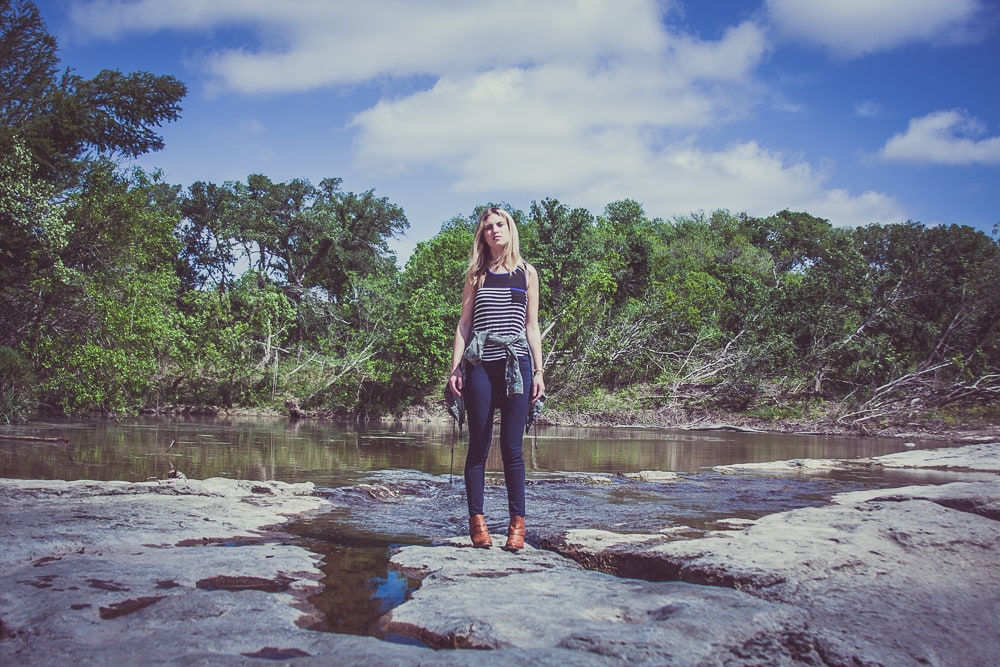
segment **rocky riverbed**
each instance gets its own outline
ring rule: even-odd
[[[398,471],[381,482],[323,494],[310,485],[226,480],[169,480],[140,483],[0,480],[0,663],[33,665],[180,664],[263,664],[468,665],[519,662],[536,665],[1000,665],[1000,443],[907,452],[857,461],[789,461],[718,469],[718,479],[798,479],[844,469],[895,470],[911,481],[889,488],[844,492],[808,507],[698,526],[662,525],[648,510],[684,481],[656,470],[618,480],[591,475],[536,509],[526,550],[517,554],[466,547],[458,504],[435,512],[433,489],[449,481]],[[419,513],[427,522],[413,528],[428,539],[393,552],[390,568],[421,581],[418,590],[380,620],[385,631],[419,639],[425,647],[315,631],[318,611],[309,601],[322,587],[321,557],[288,532],[288,520],[337,511],[359,522],[390,522],[405,504],[407,522]],[[606,513],[572,507],[581,484],[607,496]],[[949,484],[924,484],[926,471],[947,471]]]

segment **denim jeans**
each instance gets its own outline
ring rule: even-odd
[[[463,389],[463,396],[468,419],[469,445],[464,472],[469,515],[483,514],[486,463],[492,440],[495,411],[500,411],[500,442],[510,517],[525,516],[525,465],[522,453],[522,443],[530,403],[531,381],[531,365],[528,357],[521,357],[518,362],[524,385],[524,393],[508,397],[506,393],[505,360],[489,361],[467,366]]]

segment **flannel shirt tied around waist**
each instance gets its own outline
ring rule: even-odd
[[[483,350],[487,346],[493,346],[502,347],[506,354],[505,376],[507,396],[524,394],[524,386],[518,363],[518,354],[515,346],[522,341],[527,347],[527,339],[523,329],[519,334],[510,336],[499,335],[489,332],[473,331],[472,336],[467,345],[463,357],[464,361],[476,365],[480,364]]]

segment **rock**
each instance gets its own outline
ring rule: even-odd
[[[568,533],[566,551],[578,559],[606,559],[611,551],[622,570],[642,568],[657,577],[738,590],[758,599],[779,603],[787,625],[791,617],[812,630],[800,636],[831,664],[884,664],[993,665],[1000,641],[1000,481],[842,494],[833,505],[767,515],[739,533],[717,533],[704,539],[680,541],[649,535],[615,543],[596,543],[585,534]],[[802,611],[798,618],[789,614],[788,605]]]
[[[518,663],[537,665],[995,665],[1000,644],[1000,481],[995,473],[1000,444],[917,451],[844,465],[901,466],[892,476],[921,478],[920,468],[945,466],[964,481],[937,486],[915,485],[850,492],[748,521],[725,504],[748,494],[756,507],[763,495],[832,488],[801,478],[816,465],[805,460],[795,476],[714,475],[675,480],[653,475],[636,478],[551,475],[529,488],[534,504],[528,546],[518,554],[465,547],[466,539],[439,538],[464,533],[462,493],[444,479],[404,470],[372,477],[374,482],[317,496],[312,486],[228,480],[175,480],[147,483],[0,480],[0,664],[65,665],[148,664],[209,665],[254,664],[263,658],[296,665],[488,665]],[[317,612],[308,602],[319,586],[318,556],[297,545],[280,527],[286,518],[334,507],[352,522],[420,533],[425,544],[402,547],[392,557],[392,567],[423,579],[418,590],[381,620],[385,628],[422,639],[435,647],[478,647],[492,650],[442,650],[308,630]],[[695,491],[720,504],[715,518],[696,530],[665,519],[664,504],[684,503]]]
[[[720,519],[713,522],[716,527],[723,530],[741,530],[752,526],[756,520],[752,520],[740,518],[726,518],[724,519]]]
[[[641,471],[637,473],[622,473],[623,477],[637,481],[646,482],[666,482],[675,481],[681,477],[677,473],[665,471]]]
[[[873,459],[886,468],[914,468],[987,472],[1000,473],[1000,456],[997,456],[998,443],[983,443],[954,448],[945,448],[930,450],[914,450],[881,456]]]
[[[343,656],[344,662],[358,664],[406,663],[405,657],[432,653],[425,649],[392,645],[372,638],[350,637],[310,631],[298,625],[308,620],[308,596],[317,591],[317,555],[290,544],[287,536],[272,528],[291,515],[317,510],[327,503],[313,494],[313,485],[226,480],[174,480],[158,483],[32,481],[0,479],[0,528],[4,547],[0,552],[0,664],[57,665],[162,664],[209,665],[246,663],[246,656]]]
[[[983,443],[958,447],[927,450],[911,450],[875,457],[856,459],[802,459],[717,466],[714,470],[728,473],[745,471],[764,472],[827,472],[837,470],[855,470],[859,468],[878,469],[902,469],[1000,473],[1000,443]]]
[[[393,565],[410,574],[423,577],[423,584],[410,600],[386,616],[387,629],[416,636],[436,648],[500,649],[514,647],[533,650],[569,649],[629,664],[685,665],[720,664],[752,658],[774,665],[794,663],[799,650],[790,648],[788,638],[806,632],[794,607],[767,602],[733,589],[700,587],[678,582],[658,583],[617,577],[585,570],[571,560],[529,547],[519,554],[451,545],[432,547],[405,547],[393,557]]]

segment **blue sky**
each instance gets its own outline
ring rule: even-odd
[[[173,75],[189,86],[182,119],[163,128],[166,149],[141,158],[141,167],[162,169],[171,184],[241,180],[256,172],[278,181],[340,177],[351,192],[372,190],[404,208],[412,228],[392,244],[402,259],[455,215],[469,215],[476,205],[496,200],[526,210],[532,201],[548,197],[600,214],[608,203],[627,198],[640,202],[650,217],[672,217],[721,208],[762,217],[786,208],[808,212],[841,227],[914,220],[929,224],[964,224],[991,233],[1000,216],[1000,5],[991,0],[289,0],[45,0],[37,3],[50,30],[59,41],[62,64],[88,77],[105,68]]]

